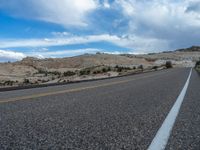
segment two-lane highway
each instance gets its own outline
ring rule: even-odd
[[[160,128],[180,94],[188,78],[190,68],[180,68],[148,73],[137,75],[97,81],[42,88],[31,89],[3,92],[0,93],[0,149],[73,149],[77,150],[98,149],[148,149]],[[199,101],[200,93],[198,93],[200,82],[199,76],[193,70],[188,89],[179,113],[174,127],[167,143],[167,149],[186,148],[194,149],[200,146],[199,142],[200,128],[198,124],[200,116]],[[192,140],[193,132],[195,137]],[[187,130],[183,130],[186,125]]]

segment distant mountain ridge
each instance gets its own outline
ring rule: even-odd
[[[183,49],[179,49],[175,51],[184,52],[200,52],[200,46],[194,46],[187,48]]]
[[[136,71],[142,68],[148,70],[154,68],[162,68],[166,63],[166,61],[171,61],[174,67],[193,67],[196,62],[200,60],[200,46],[191,46],[193,47],[178,50],[165,52],[146,54],[137,55],[129,54],[118,55],[102,53],[92,54],[86,54],[78,56],[73,57],[59,58],[51,58],[41,59],[30,57],[25,58],[21,61],[10,63],[0,63],[0,87],[3,86],[30,84],[35,84],[52,83],[72,81],[90,79],[105,77],[116,76],[122,73],[126,73],[132,71]]]

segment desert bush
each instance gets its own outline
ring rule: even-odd
[[[30,80],[28,79],[24,79],[23,83],[25,84],[29,84],[30,82]]]
[[[139,65],[138,68],[139,69],[143,71],[144,68],[143,65]]]
[[[133,69],[129,67],[125,67],[116,65],[115,68],[117,72],[128,71],[126,70],[131,70]]]
[[[100,74],[102,72],[99,70],[97,70],[97,74]]]
[[[52,72],[48,72],[48,74],[51,74],[60,76],[61,74],[61,72],[55,71],[50,71]]]
[[[67,71],[66,73],[65,71],[63,75],[66,76],[73,76],[77,73],[71,71]]]
[[[12,86],[14,83],[14,81],[6,81],[2,84],[5,86],[5,85]]]
[[[38,72],[38,74],[45,74],[46,77],[48,74],[48,72],[42,69],[39,69]]]
[[[199,73],[200,71],[200,61],[197,61],[195,67],[195,68]]]
[[[93,74],[97,74],[97,71],[93,71]]]
[[[81,76],[82,75],[88,75],[92,72],[88,69],[84,69],[79,72]]]
[[[195,67],[200,67],[200,61],[197,61]]]
[[[165,65],[166,68],[172,68],[173,66],[171,61],[167,61]]]
[[[44,83],[48,82],[48,80],[44,80],[44,79],[40,82]]]
[[[123,67],[124,70],[131,70],[133,68],[127,67]]]
[[[157,70],[158,68],[158,66],[153,66],[152,69]]]
[[[102,72],[104,73],[108,72],[108,68],[102,68]]]
[[[100,55],[102,53],[100,52],[96,52],[96,55]]]
[[[117,70],[117,72],[122,72],[123,71],[123,67],[118,67]]]
[[[118,66],[117,64],[115,67],[116,69],[120,67]]]

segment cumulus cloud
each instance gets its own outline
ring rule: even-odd
[[[0,62],[5,61],[13,61],[20,60],[26,57],[26,55],[20,52],[18,52],[7,50],[0,50]]]
[[[42,47],[61,46],[75,44],[81,44],[104,41],[112,43],[118,46],[143,52],[150,52],[155,51],[170,50],[178,48],[187,47],[193,45],[199,45],[200,33],[200,0],[118,0],[70,0],[42,0],[38,1],[34,0],[1,0],[0,8],[15,16],[31,19],[35,19],[49,22],[59,24],[69,29],[68,32],[52,32],[55,38],[37,39],[15,39],[7,40],[2,39],[0,42],[0,48],[31,47]],[[71,26],[86,26],[89,24],[87,32],[79,32],[84,28],[79,28],[79,30],[74,32],[74,27],[73,29],[73,33],[80,33],[80,37],[74,35],[70,33]],[[87,15],[91,18],[88,20]]]
[[[195,0],[181,0],[177,1],[167,0],[150,0],[148,1],[144,0],[138,1],[140,0],[116,0],[116,5],[118,9],[122,10],[124,17],[128,18],[129,22],[129,26],[127,30],[127,34],[147,38],[156,39],[162,41],[167,41],[170,49],[171,49],[189,46],[200,43],[197,39],[200,39],[200,10],[199,12],[200,0],[193,1]],[[165,43],[161,50],[166,50]]]
[[[186,12],[198,12],[199,14],[200,10],[200,1],[191,1],[188,6],[186,10]]]
[[[104,0],[103,5],[105,8],[109,9],[111,7],[109,1],[108,0]]]
[[[98,7],[98,1],[96,0],[44,0],[8,0],[10,1],[5,0],[1,0],[0,5],[0,9],[2,9],[6,11],[10,14],[17,17],[21,17],[30,19],[34,19],[59,24],[65,26],[71,26],[69,25],[78,26],[86,26],[87,24],[87,14]]]

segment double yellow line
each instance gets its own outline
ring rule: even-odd
[[[78,92],[80,91],[92,89],[101,87],[105,87],[109,86],[114,85],[125,83],[136,80],[156,76],[163,74],[165,73],[159,73],[161,74],[153,75],[143,76],[143,77],[126,80],[113,82],[112,82],[99,85],[84,87],[72,89],[63,90],[59,91],[52,92],[40,93],[27,96],[23,96],[19,97],[11,98],[3,100],[0,100],[0,104],[2,104],[6,103],[19,101],[24,100],[31,100],[31,99],[43,97],[49,96],[62,94],[69,93]],[[38,99],[34,99],[36,100]]]

